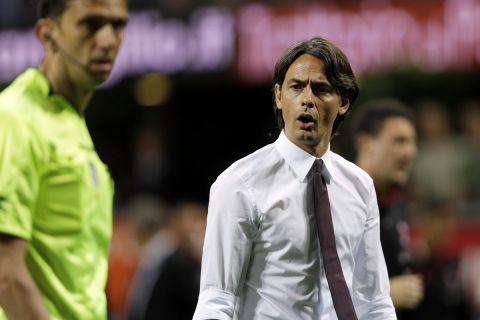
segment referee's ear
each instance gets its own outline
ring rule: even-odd
[[[54,45],[52,39],[52,35],[53,29],[52,22],[50,18],[41,18],[36,22],[35,27],[35,33],[37,37],[41,43],[45,51],[53,51],[54,49]]]

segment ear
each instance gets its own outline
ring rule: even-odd
[[[274,87],[275,98],[275,102],[278,109],[282,109],[281,100],[281,89],[279,84],[277,82]]]
[[[363,132],[356,134],[355,140],[355,144],[357,152],[357,154],[364,153],[369,153],[371,150],[373,140],[371,135],[368,134],[364,132]]]
[[[48,49],[52,50],[53,48],[52,37],[53,27],[52,22],[50,18],[41,18],[36,22],[35,27],[35,32],[37,37],[43,46],[45,50],[49,50]]]
[[[346,98],[342,98],[341,106],[339,108],[339,115],[343,115],[346,114],[350,107],[350,99]]]

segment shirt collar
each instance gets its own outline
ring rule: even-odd
[[[52,93],[51,85],[46,75],[39,69],[34,67],[30,67],[24,72],[24,76],[34,82],[36,85],[33,90],[37,90],[37,94],[41,95],[43,97],[47,97],[48,101],[52,102],[51,106],[57,109],[68,109],[78,114],[77,110],[75,108],[64,96],[60,94],[56,94]]]
[[[296,145],[288,139],[283,130],[274,144],[277,149],[286,162],[294,172],[298,179],[301,181],[305,180],[313,165],[316,159],[316,158]],[[322,173],[327,183],[329,183],[331,178],[332,158],[329,144],[326,152],[321,158],[324,162]]]

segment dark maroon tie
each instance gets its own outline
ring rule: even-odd
[[[357,318],[349,291],[345,281],[340,262],[336,248],[335,236],[333,226],[329,200],[328,193],[324,179],[321,173],[323,166],[323,160],[317,159],[314,164],[313,168],[314,175],[313,179],[314,201],[314,206],[317,229],[323,261],[323,263],[335,310],[339,320],[357,320]]]

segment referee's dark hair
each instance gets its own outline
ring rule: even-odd
[[[273,81],[273,89],[277,83],[281,88],[285,79],[286,74],[291,64],[303,54],[309,54],[319,59],[324,63],[326,75],[328,80],[340,96],[343,102],[346,98],[350,103],[350,107],[347,113],[343,115],[338,115],[334,122],[332,132],[332,137],[334,136],[338,128],[350,111],[359,93],[359,88],[348,59],[344,53],[332,43],[325,39],[316,37],[308,40],[296,43],[289,47],[278,60],[275,66]],[[283,129],[285,124],[283,119],[282,112],[276,105],[275,98],[275,93],[273,93],[274,110],[277,120],[279,128]]]
[[[358,107],[358,113],[355,117],[354,124],[354,135],[357,136],[358,134],[365,133],[371,136],[377,136],[381,131],[386,120],[393,117],[400,117],[405,119],[415,125],[415,119],[412,110],[402,102],[392,98],[387,98],[383,99],[378,99],[369,101],[363,104]]]
[[[59,17],[66,9],[69,2],[73,0],[36,0],[38,1],[37,8],[37,13],[39,18],[44,18],[48,17],[55,18]]]

